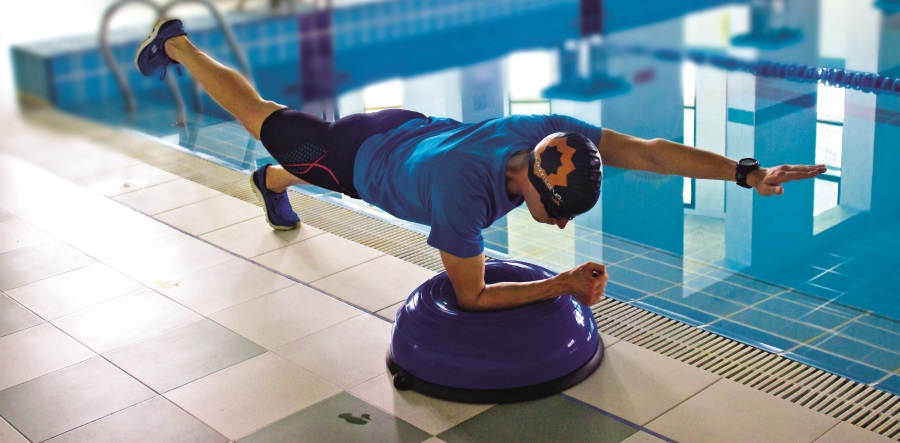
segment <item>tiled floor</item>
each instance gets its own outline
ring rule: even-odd
[[[391,325],[386,320],[408,293],[433,272],[308,226],[293,232],[273,232],[260,216],[259,208],[147,166],[124,160],[104,148],[103,143],[143,143],[100,127],[83,131],[85,135],[61,134],[18,119],[0,142],[0,371],[0,441],[224,441],[644,441],[882,441],[882,437],[609,336],[605,360],[594,376],[564,393],[537,401],[507,405],[470,405],[441,401],[394,389],[383,362]],[[91,164],[90,172],[66,171],[69,149],[76,150],[80,164]],[[38,120],[67,121],[49,112]]]

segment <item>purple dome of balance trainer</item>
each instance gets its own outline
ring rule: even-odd
[[[525,306],[505,310],[485,312],[470,312],[459,309],[452,286],[445,272],[426,281],[414,291],[397,313],[387,360],[398,389],[413,389],[435,397],[468,402],[497,402],[518,401],[541,397],[561,391],[583,380],[599,365],[604,350],[591,310],[567,295]],[[497,260],[486,262],[485,283],[534,281],[552,277],[554,273],[539,266],[522,262]]]

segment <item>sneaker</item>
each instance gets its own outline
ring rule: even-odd
[[[166,69],[169,64],[179,65],[179,63],[168,57],[164,49],[164,45],[165,41],[173,37],[186,35],[181,19],[171,18],[169,19],[163,19],[157,22],[150,35],[141,45],[136,53],[134,63],[139,72],[145,76],[149,76],[161,71],[160,80],[164,80],[166,73]],[[181,74],[180,70],[176,65],[176,70]]]
[[[263,205],[267,221],[271,227],[277,230],[294,230],[300,223],[300,218],[293,210],[288,199],[286,191],[280,193],[276,193],[267,189],[265,185],[266,171],[269,163],[261,167],[250,176],[251,187]]]

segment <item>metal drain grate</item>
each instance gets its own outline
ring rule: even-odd
[[[818,369],[635,307],[613,299],[605,299],[592,308],[600,331],[617,337],[644,348],[673,358],[737,382],[891,438],[900,440],[900,397]]]
[[[605,299],[592,308],[600,331],[653,351],[709,371],[736,382],[752,387],[893,439],[900,440],[900,397],[865,385],[638,308],[612,299]],[[427,245],[425,236],[330,203],[290,190],[289,198],[305,223],[328,232],[370,247],[436,272],[443,270],[438,252]],[[113,148],[156,167],[245,201],[260,205],[249,187],[247,175],[161,145],[129,147],[127,143]]]

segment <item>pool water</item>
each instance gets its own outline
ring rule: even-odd
[[[830,172],[815,180],[787,184],[784,196],[763,198],[733,184],[605,168],[602,201],[563,230],[535,224],[526,210],[519,208],[484,232],[489,255],[524,260],[558,271],[592,260],[609,266],[608,296],[900,395],[900,218],[900,180],[891,167],[899,157],[900,97],[884,82],[900,74],[899,22],[882,3],[823,0],[752,2],[641,2],[641,6],[573,0],[476,1],[371,3],[277,21],[299,36],[299,58],[270,55],[273,62],[254,66],[254,79],[264,97],[298,108],[325,103],[339,116],[397,106],[468,123],[518,113],[559,113],[644,138],[666,138],[737,158],[756,157],[765,165],[826,163]],[[138,111],[127,114],[121,97],[107,87],[104,98],[57,104],[67,111],[141,131],[226,166],[248,172],[272,160],[263,147],[206,96],[183,128],[175,126],[171,98],[160,87],[140,92]],[[367,204],[306,186],[299,191],[371,212]],[[257,49],[251,30],[237,33],[245,46]],[[227,58],[219,41],[206,50]],[[393,221],[423,233],[428,228]]]

